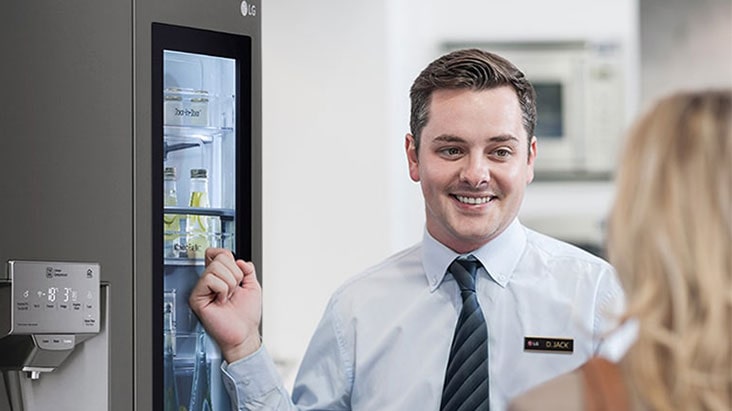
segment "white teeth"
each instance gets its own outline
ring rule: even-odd
[[[490,197],[468,197],[464,196],[456,195],[456,197],[460,202],[473,205],[482,204],[486,203],[490,201]]]

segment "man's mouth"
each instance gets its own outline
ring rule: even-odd
[[[493,196],[474,197],[458,195],[453,196],[460,202],[464,204],[473,205],[478,205],[487,203],[495,197]]]

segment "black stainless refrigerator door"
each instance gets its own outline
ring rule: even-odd
[[[205,333],[187,303],[192,288],[204,269],[205,248],[222,247],[232,250],[239,258],[252,259],[252,108],[253,101],[251,88],[252,70],[252,39],[246,36],[154,23],[152,27],[152,94],[151,99],[152,147],[153,271],[151,281],[153,296],[152,322],[153,328],[153,400],[155,409],[182,411],[229,409],[228,399],[222,385],[219,369],[221,358],[219,350]]]

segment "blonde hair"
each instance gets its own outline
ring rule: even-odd
[[[635,124],[628,137],[617,181],[617,196],[609,219],[608,254],[626,290],[628,302],[626,317],[639,321],[639,337],[623,361],[629,379],[648,408],[658,410],[730,410],[732,402],[732,100],[732,90],[679,93],[663,99]]]

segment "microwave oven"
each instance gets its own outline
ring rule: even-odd
[[[536,180],[594,179],[607,180],[612,178],[624,125],[624,103],[625,87],[622,66],[622,50],[618,43],[596,43],[581,41],[563,41],[559,42],[505,42],[445,43],[445,51],[474,47],[493,52],[506,58],[513,63],[525,74],[536,90],[537,98],[537,125],[535,131],[538,143],[538,153],[535,165]]]

